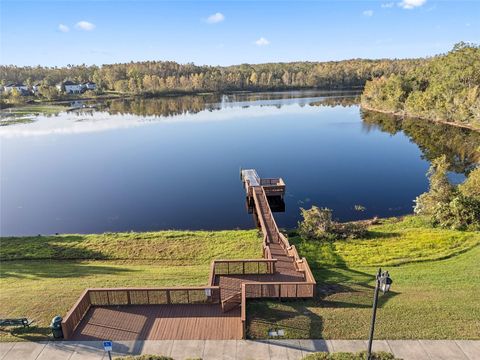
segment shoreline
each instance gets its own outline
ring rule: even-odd
[[[402,120],[407,117],[411,118],[416,119],[424,120],[436,123],[441,124],[452,126],[469,130],[477,132],[480,132],[480,128],[477,128],[471,125],[456,123],[440,119],[434,119],[425,117],[417,116],[410,115],[404,111],[399,111],[395,112],[393,111],[376,109],[361,103],[360,104],[360,109],[374,112],[386,114],[401,118]]]
[[[280,93],[300,91],[312,91],[336,93],[342,93],[349,92],[353,94],[360,94],[363,89],[351,88],[325,89],[318,88],[293,88],[289,89],[271,89],[249,90],[214,91],[194,91],[154,93],[142,93],[138,94],[126,93],[105,94],[92,97],[80,97],[76,96],[58,99],[57,100],[37,99],[30,99],[24,103],[3,104],[4,107],[0,107],[0,110],[5,110],[11,108],[17,108],[25,106],[47,104],[52,105],[72,102],[73,101],[93,101],[131,99],[137,99],[174,98],[185,96],[197,96],[224,95],[271,93]]]
[[[146,234],[170,232],[185,233],[209,233],[245,232],[259,230],[258,228],[254,227],[252,228],[243,228],[221,229],[160,229],[140,231],[131,230],[121,231],[107,231],[95,233],[93,232],[84,233],[76,232],[43,234],[21,235],[0,235],[0,239],[15,238],[39,238],[59,236],[59,237],[66,236],[93,236],[106,235],[133,234]],[[409,216],[413,216],[413,214],[402,215],[382,218],[378,217],[374,217],[366,219],[347,221],[341,222],[341,224],[356,223],[361,223],[370,226],[379,225],[388,220],[398,222],[403,220]],[[297,227],[292,228],[279,228],[285,232],[292,232],[297,231]]]

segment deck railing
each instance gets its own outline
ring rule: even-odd
[[[74,331],[83,318],[90,308],[91,306],[89,291],[89,289],[86,289],[77,301],[66,315],[62,321],[62,328],[65,339],[70,339]]]
[[[62,328],[66,341],[70,338],[77,327],[91,306],[143,305],[184,304],[216,304],[220,303],[220,288],[217,286],[208,286],[206,287],[185,287],[163,288],[97,288],[86,289],[80,298],[66,315],[62,322]]]
[[[87,289],[68,313],[62,322],[62,327],[65,339],[69,339],[91,306],[146,305],[173,304],[221,304],[222,310],[227,311],[240,303],[243,338],[246,334],[246,301],[250,298],[312,298],[315,294],[316,282],[306,259],[300,257],[295,245],[290,245],[288,238],[281,233],[274,219],[268,202],[267,193],[271,195],[285,191],[285,184],[281,178],[260,180],[261,186],[251,187],[248,180],[244,179],[246,187],[253,198],[263,237],[262,247],[263,251],[263,259],[215,260],[211,263],[208,286],[204,287],[148,288],[133,288]],[[304,281],[292,282],[243,282],[240,291],[221,301],[221,295],[219,286],[215,286],[216,275],[274,274],[277,260],[273,258],[270,247],[271,243],[279,243],[287,255],[292,258],[295,270],[302,273]]]
[[[277,261],[276,259],[251,259],[229,260],[215,260],[212,262],[213,266],[213,275],[211,272],[211,280],[214,280],[214,277],[218,275],[235,275],[258,274],[271,274],[275,273],[275,265]]]
[[[262,282],[264,283],[248,282],[242,283],[241,288],[241,311],[242,333],[242,337],[246,339],[246,311],[247,299],[262,298],[275,298],[279,300],[289,298],[314,298],[316,283],[312,276],[313,281],[308,280],[304,282]],[[311,273],[306,278],[310,278]]]

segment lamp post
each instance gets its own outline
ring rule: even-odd
[[[391,285],[393,281],[390,277],[388,271],[382,272],[380,267],[376,276],[376,283],[374,295],[373,307],[373,311],[370,332],[368,345],[367,358],[369,360],[371,360],[372,356],[372,346],[376,316],[377,305],[378,301],[378,294],[380,289],[384,294],[389,291]]]

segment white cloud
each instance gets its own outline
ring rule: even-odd
[[[60,31],[65,33],[70,31],[70,28],[67,26],[63,24],[59,24],[58,27],[58,28]]]
[[[361,13],[365,16],[369,17],[373,16],[374,13],[373,10],[366,10]]]
[[[393,2],[388,2],[390,3],[385,3],[381,4],[381,8],[391,8],[395,5],[394,4]]]
[[[270,41],[263,37],[260,37],[259,39],[255,41],[255,44],[258,46],[266,46],[270,44]]]
[[[412,9],[418,7],[419,7],[425,4],[427,0],[403,0],[399,3],[398,4],[399,6],[405,9]]]
[[[206,20],[207,23],[212,24],[218,23],[223,21],[225,20],[225,16],[222,13],[218,12],[217,13],[210,15]]]
[[[96,25],[87,21],[82,20],[84,21],[79,21],[75,26],[77,29],[86,31],[90,31],[94,29],[95,29]]]

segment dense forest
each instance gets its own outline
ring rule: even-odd
[[[363,108],[385,112],[453,123],[463,126],[480,129],[480,46],[463,43],[459,43],[447,54],[438,56],[421,64],[417,67],[411,68],[405,73],[391,74],[367,81],[361,100]]]
[[[252,65],[246,64],[225,67],[219,66],[199,66],[192,64],[179,64],[175,62],[154,61],[104,65],[100,66],[34,67],[0,66],[0,80],[3,85],[12,82],[24,83],[29,86],[41,83],[39,96],[54,100],[60,96],[54,85],[66,80],[77,82],[92,81],[96,83],[99,92],[112,91],[121,93],[140,94],[185,93],[214,92],[299,89],[306,88],[329,89],[362,89],[368,79],[395,74],[404,74],[426,61],[421,59],[401,60],[372,60],[354,59],[344,61],[318,62],[269,63]]]

